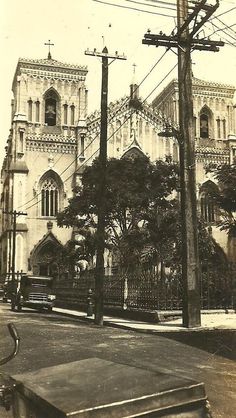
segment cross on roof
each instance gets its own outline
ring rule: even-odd
[[[44,43],[44,45],[49,47],[48,58],[49,60],[52,59],[50,49],[51,46],[54,46],[53,42],[52,44],[50,40],[48,40],[48,43]]]

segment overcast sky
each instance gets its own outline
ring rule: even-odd
[[[110,53],[118,52],[127,56],[127,61],[115,61],[109,67],[109,101],[113,101],[129,93],[129,86],[132,80],[133,64],[136,64],[136,80],[139,84],[166,50],[142,44],[142,38],[147,29],[151,29],[152,33],[158,33],[162,31],[169,35],[176,26],[176,0],[105,0],[101,1],[89,0],[0,0],[0,13],[1,17],[0,30],[1,81],[0,96],[1,103],[0,122],[0,165],[4,155],[4,150],[10,127],[10,118],[11,86],[17,62],[20,57],[40,59],[47,57],[48,50],[44,43],[50,39],[55,45],[52,49],[52,58],[61,61],[88,66],[87,87],[89,91],[89,111],[93,111],[100,106],[101,64],[98,58],[83,55],[86,48],[91,50],[95,48],[100,52],[106,44]],[[208,21],[199,37],[211,35],[211,39],[217,40],[221,39],[231,43],[224,46],[219,53],[207,52],[196,52],[192,53],[194,77],[236,85],[236,0],[220,0],[220,6],[214,15],[214,20]],[[177,69],[171,70],[177,62],[177,56],[170,50],[149,75],[140,87],[140,95],[151,102],[155,96],[172,78],[177,77]],[[216,0],[209,0],[209,4],[214,4]],[[151,91],[157,86],[156,90],[150,95]],[[141,10],[132,10],[128,8],[133,8]]]

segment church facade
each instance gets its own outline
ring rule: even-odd
[[[209,164],[217,165],[222,164],[230,164],[235,162],[236,132],[235,86],[200,80],[193,77],[193,107],[194,125],[196,172],[196,183],[198,207],[199,214],[209,226],[212,232],[214,238],[224,252],[229,262],[235,263],[236,257],[235,238],[228,236],[226,232],[220,230],[216,225],[219,220],[220,214],[218,210],[210,196],[210,192],[217,187],[216,181],[212,175],[205,170]],[[152,105],[154,109],[158,110],[164,114],[167,120],[175,126],[178,125],[179,119],[178,111],[179,105],[178,84],[178,80],[172,80],[158,96],[153,100]]]
[[[78,139],[82,131],[87,110],[86,67],[62,63],[54,60],[49,55],[47,59],[36,60],[26,59],[19,59],[12,85],[13,94],[11,127],[6,149],[6,155],[2,166],[1,177],[2,186],[1,205],[3,210],[2,219],[1,242],[1,276],[11,272],[13,252],[15,247],[15,271],[31,272],[35,274],[44,275],[56,274],[57,266],[52,265],[53,254],[70,239],[72,234],[70,230],[65,230],[57,227],[55,217],[57,213],[65,207],[74,187],[74,174],[77,165]],[[15,244],[13,240],[13,232],[15,227]]]
[[[5,276],[11,272],[13,253],[13,232],[15,215],[15,270],[42,275],[59,275],[58,266],[51,263],[56,252],[66,244],[73,236],[73,229],[56,227],[56,214],[67,206],[68,200],[73,194],[73,187],[78,183],[84,167],[92,162],[99,152],[100,111],[87,115],[88,99],[86,84],[87,67],[67,64],[53,60],[50,55],[47,59],[38,60],[20,59],[17,65],[12,87],[14,98],[12,102],[12,122],[1,173],[2,191],[1,197],[2,217],[0,248],[1,252],[1,276]],[[207,163],[231,163],[236,155],[236,122],[234,104],[234,87],[194,79],[193,88],[196,154],[197,192],[200,213],[211,228],[214,237],[230,261],[235,261],[234,243],[229,241],[228,236],[216,228],[217,212],[208,194],[210,188],[217,187],[213,178],[204,172]],[[178,83],[174,79],[155,99],[151,105],[140,97],[137,83],[130,84],[130,94],[110,104],[108,110],[108,157],[121,158],[131,155],[146,155],[153,161],[171,156],[176,163],[179,159],[178,143],[176,139],[160,136],[165,118],[178,125]],[[110,265],[109,254],[106,254],[106,267]]]

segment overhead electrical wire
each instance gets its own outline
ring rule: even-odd
[[[176,6],[175,8],[171,7],[162,6],[156,3],[158,2],[154,1],[155,4],[149,4],[146,2],[144,3],[143,1],[129,0],[123,0],[130,3],[138,4],[137,5],[152,7],[156,8],[161,9],[173,10],[176,11]],[[164,3],[163,1],[162,3]]]
[[[224,30],[227,29],[232,31],[230,32],[233,32],[235,36],[233,36],[229,33],[227,33],[228,36],[232,38],[232,39],[236,41],[236,32],[229,26],[224,22],[221,20],[217,18],[218,21],[225,26]],[[231,26],[235,26],[236,25],[235,23]]]
[[[219,18],[219,17],[224,15],[230,12],[231,11],[236,9],[236,6],[232,8],[228,10],[227,10],[216,16],[214,16],[207,21],[209,22],[217,18]]]
[[[92,1],[106,5],[120,8],[132,10],[136,11],[150,14],[155,15],[164,16],[162,17],[167,17],[176,18],[176,14],[175,16],[163,13],[153,12],[153,11],[141,9],[133,7],[122,5],[101,0],[92,0]]]
[[[217,35],[220,37],[221,41],[222,40],[227,44],[234,47],[236,46],[236,43],[234,43],[228,39],[222,36]],[[225,36],[228,36],[227,32],[225,32],[225,30],[221,28],[217,25],[214,23],[212,22],[210,23],[212,27],[216,28],[217,30],[222,31]]]

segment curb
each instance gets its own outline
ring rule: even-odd
[[[104,319],[103,324],[105,326],[120,329],[136,332],[148,334],[167,334],[192,332],[196,333],[201,332],[212,332],[217,330],[218,332],[223,331],[236,331],[236,329],[230,328],[224,328],[212,326],[207,327],[189,328],[180,327],[176,329],[165,329],[161,329],[162,325],[161,324],[159,329],[147,329],[144,327],[137,328],[130,325],[125,325],[114,322]],[[84,322],[90,323],[93,325],[95,325],[93,322],[94,317],[87,317],[85,312],[84,316],[78,316],[72,313],[68,312],[61,312],[54,309],[53,312],[59,315],[63,315],[72,318],[76,318]],[[162,326],[165,327],[165,324]]]

